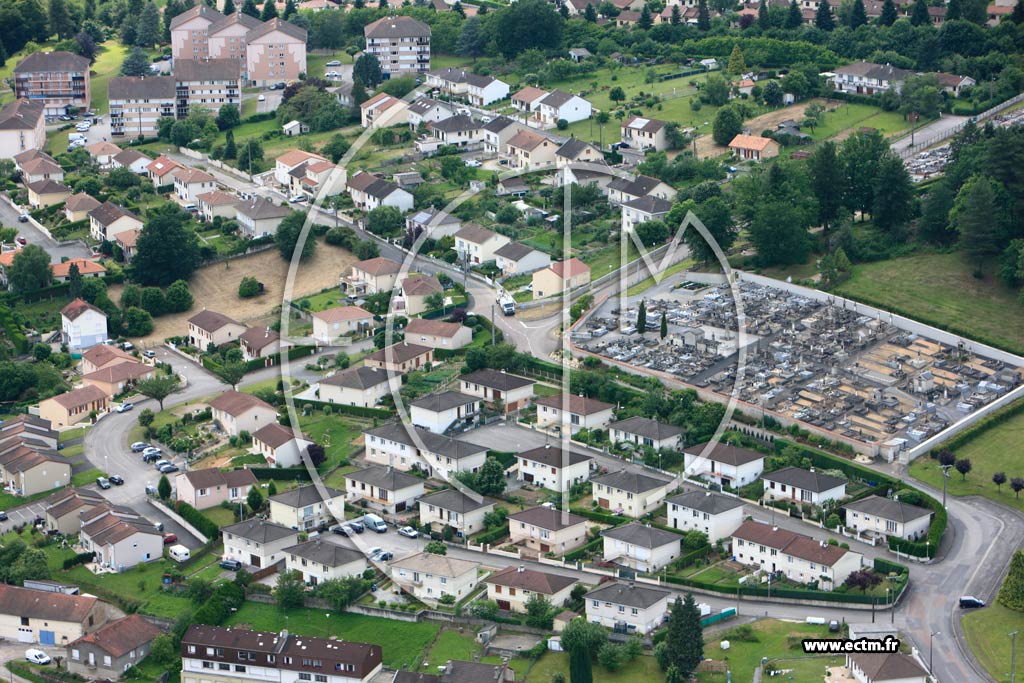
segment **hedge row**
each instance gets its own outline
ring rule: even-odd
[[[303,467],[277,468],[266,467],[250,467],[249,470],[259,479],[269,479],[279,481],[311,481],[311,475],[307,469]]]
[[[382,409],[340,404],[327,403],[311,400],[294,400],[297,409],[307,405],[319,410],[329,406],[334,413],[374,419],[389,419],[394,416],[395,412]]]
[[[506,469],[514,464],[516,459],[516,452],[492,450],[488,450],[486,454],[488,458],[493,457],[497,459],[502,465]]]
[[[510,534],[508,522],[507,521],[498,527],[478,534],[474,540],[478,545],[491,544],[496,541],[506,538]]]
[[[27,353],[29,347],[27,338],[22,329],[14,320],[11,309],[6,306],[0,307],[0,325],[3,329],[5,335],[14,347],[18,354],[23,354]]]
[[[881,557],[874,558],[873,566],[876,572],[887,575],[891,573],[900,574],[905,574],[909,572],[908,568],[904,565]]]
[[[564,556],[564,561],[574,562],[584,558],[594,551],[600,550],[603,546],[603,537],[599,537]]]
[[[212,540],[219,536],[220,530],[217,524],[202,514],[191,505],[183,501],[178,501],[175,507],[179,515],[209,539]]]
[[[1016,401],[1009,406],[999,410],[993,414],[977,422],[969,428],[947,440],[942,446],[942,450],[947,450],[955,451],[989,430],[1000,425],[1024,411],[1024,401]],[[932,451],[929,455],[933,458],[937,457],[937,451]]]
[[[63,561],[63,569],[68,570],[76,566],[90,562],[95,558],[95,552],[84,552],[76,555]]]
[[[877,602],[877,597],[873,596],[816,590],[781,587],[763,588],[759,586],[742,586],[738,588],[728,587],[702,581],[669,575],[662,578],[665,582],[725,594],[734,595],[738,594],[755,597],[772,597],[819,601],[829,601],[860,604],[873,604]]]

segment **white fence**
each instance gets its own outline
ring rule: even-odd
[[[967,120],[948,129],[917,142],[913,145],[902,150],[898,154],[902,159],[906,159],[936,144],[952,137],[966,126]],[[1024,100],[1024,92],[991,108],[972,118],[976,122],[981,122]]]

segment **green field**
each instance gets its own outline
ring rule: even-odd
[[[373,643],[382,646],[384,663],[387,667],[416,669],[420,662],[420,658],[440,629],[439,625],[431,623],[413,623],[348,613],[327,612],[313,609],[296,609],[284,614],[276,606],[246,602],[228,621],[226,625],[247,624],[254,630],[278,632],[284,629],[307,636],[328,637],[334,636],[349,641]]]
[[[660,670],[653,656],[641,656],[632,662],[625,664],[618,672],[610,672],[595,662],[593,666],[593,679],[595,683],[646,683],[664,680],[664,675]],[[568,681],[569,666],[568,661],[568,654],[563,652],[546,652],[531,668],[526,678],[527,683],[550,683],[555,672],[562,672]],[[518,680],[522,672],[516,671]]]
[[[163,574],[173,569],[176,565],[165,559],[141,565],[119,574],[104,574],[99,578],[84,566],[76,567],[55,577],[79,584],[84,592],[90,592],[90,585],[115,594],[138,600],[142,603],[140,609],[144,613],[167,618],[174,619],[191,606],[191,602],[187,598],[177,597],[161,590]]]
[[[1024,613],[1014,611],[994,603],[986,609],[971,611],[964,615],[961,622],[967,643],[972,652],[991,677],[999,683],[1004,683],[1010,680],[1009,672],[1011,656],[1011,639],[1007,634],[1013,631],[1024,631]],[[1018,653],[1023,645],[1017,644]]]
[[[1015,477],[1024,477],[1024,449],[1020,448],[1024,440],[1024,411],[982,432],[955,451],[957,459],[966,458],[971,460],[972,468],[965,480],[957,471],[951,471],[947,483],[947,492],[952,495],[980,495],[1011,507],[1024,510],[1024,501],[1015,495],[1007,483],[999,490],[992,481],[992,475],[998,471],[1005,472],[1008,481]],[[912,476],[938,489],[942,489],[942,477],[938,461],[922,455],[911,464],[910,472]]]
[[[874,106],[857,103],[845,103],[840,103],[833,109],[830,103],[824,117],[822,126],[806,131],[816,140],[822,140],[830,138],[847,129],[863,127],[870,127],[878,130],[886,136],[909,129],[909,123],[897,112],[885,112]]]
[[[995,268],[987,268],[985,279],[977,279],[972,276],[973,267],[958,253],[927,253],[908,257],[854,266],[852,277],[837,288],[837,293],[886,309],[969,338],[1017,353],[1024,353],[1024,311],[1015,292],[999,283],[993,275]]]

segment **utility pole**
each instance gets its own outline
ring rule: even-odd
[[[491,307],[491,344],[492,346],[496,344],[496,340],[495,323],[495,304],[492,304]]]
[[[943,508],[946,509],[947,485],[947,481],[950,475],[949,471],[954,465],[944,465],[939,467],[942,471],[943,479]]]
[[[1009,634],[1011,638],[1011,662],[1010,683],[1015,683],[1015,641],[1019,631],[1014,631]]]

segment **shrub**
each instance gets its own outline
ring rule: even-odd
[[[238,291],[239,298],[250,298],[256,296],[261,293],[260,283],[255,277],[247,276],[242,278]]]

